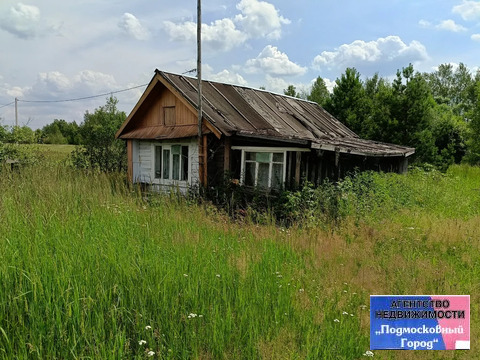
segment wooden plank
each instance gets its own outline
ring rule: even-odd
[[[225,145],[224,152],[224,161],[223,168],[224,172],[226,171],[230,171],[230,161],[231,145],[231,141],[230,137],[224,137],[224,147]]]
[[[295,177],[295,186],[299,186],[300,184],[301,165],[301,152],[296,152]]]
[[[127,140],[127,175],[129,182],[133,182],[133,140]]]
[[[206,188],[208,184],[207,184],[208,164],[208,156],[207,158],[208,153],[208,149],[207,135],[203,135],[203,160],[203,184]]]
[[[191,112],[189,108],[188,108],[177,98],[175,99],[176,115],[176,124],[179,125],[190,125],[197,124],[198,122],[196,112],[195,113]]]

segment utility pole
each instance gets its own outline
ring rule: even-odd
[[[15,126],[18,127],[18,98],[15,98]]]
[[[197,70],[198,92],[198,142],[199,164],[199,176],[200,184],[206,187],[206,162],[207,162],[204,145],[203,143],[202,124],[203,111],[202,106],[202,71],[201,48],[201,28],[202,24],[201,7],[201,0],[197,0]]]

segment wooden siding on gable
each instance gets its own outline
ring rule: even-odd
[[[193,113],[183,103],[180,99],[176,98],[175,104],[176,118],[176,124],[177,126],[182,125],[194,125],[198,123],[198,119],[197,114]]]
[[[150,127],[193,125],[197,124],[197,115],[193,113],[189,108],[169,90],[159,84],[152,92],[153,96],[149,96],[143,105],[141,111],[138,112],[134,121],[136,124],[135,128],[140,129]]]

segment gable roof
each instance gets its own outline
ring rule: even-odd
[[[204,125],[218,136],[242,136],[292,142],[305,145],[309,145],[313,148],[370,156],[408,156],[414,153],[414,149],[397,145],[382,143],[361,139],[352,131],[317,104],[309,101],[247,87],[203,80],[202,85]],[[135,130],[125,131],[126,127],[134,118],[141,105],[156,86],[165,86],[177,96],[192,111],[196,113],[198,99],[197,82],[196,78],[179,75],[156,70],[153,78],[143,95],[122,126],[117,133],[115,137],[125,139],[138,137],[134,135]],[[143,131],[141,138],[155,138],[152,133],[148,135]],[[192,133],[187,136],[195,136],[195,130],[192,126]]]

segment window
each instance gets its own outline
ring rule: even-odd
[[[161,146],[158,145],[154,147],[154,175],[155,179],[188,181],[188,170],[189,166],[188,159],[188,146],[182,145],[171,145],[165,144]]]
[[[284,182],[284,168],[285,152],[260,152],[244,151],[244,161],[243,165],[244,177],[243,181],[245,185],[252,186],[256,186],[262,188],[280,188]]]
[[[169,179],[170,171],[170,150],[168,149],[164,149],[163,152],[163,173],[162,178],[165,179]]]
[[[164,107],[164,125],[167,126],[172,126],[176,125],[176,115],[175,108],[174,106],[172,107]]]
[[[181,174],[181,176],[180,180],[185,181],[189,180],[188,179],[188,169],[189,165],[188,158],[188,146],[182,146],[182,153],[181,162],[183,166],[182,166],[180,174]]]
[[[155,146],[155,178],[161,178],[162,159],[162,147],[160,146]]]

